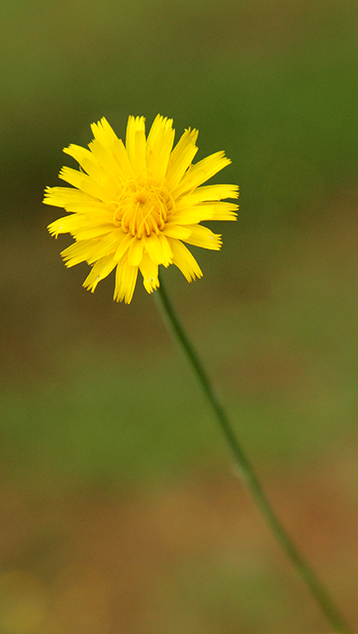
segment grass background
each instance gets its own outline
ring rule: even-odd
[[[331,589],[355,628],[357,624],[357,526],[358,480],[357,421],[358,339],[357,335],[358,193],[358,7],[353,1],[255,0],[248,2],[83,1],[3,0],[0,9],[2,63],[0,69],[1,270],[1,382],[0,460],[3,519],[1,523],[0,628],[4,634],[95,634],[183,632],[187,634],[326,631],[326,623],[284,559],[231,471],[230,460],[211,415],[190,374],[162,326],[153,301],[139,285],[130,307],[112,303],[113,278],[103,281],[93,295],[81,289],[87,265],[66,271],[58,252],[69,243],[67,236],[51,241],[45,226],[59,215],[54,208],[40,206],[44,185],[58,185],[56,174],[67,160],[60,150],[71,142],[86,145],[91,139],[89,124],[105,115],[121,137],[129,114],[146,115],[148,127],[157,113],[173,117],[178,137],[187,126],[199,128],[199,158],[223,148],[233,163],[215,180],[240,184],[240,212],[237,224],[219,222],[224,244],[219,254],[194,248],[205,278],[189,286],[173,266],[165,272],[168,289],[228,408],[238,432],[283,519]]]

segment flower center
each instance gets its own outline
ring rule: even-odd
[[[157,234],[162,231],[167,221],[168,215],[174,205],[168,192],[157,188],[146,185],[147,186],[133,188],[127,187],[117,203],[117,209],[114,215],[114,223],[122,228],[124,232],[129,232],[138,238],[145,236],[150,236],[153,232]]]

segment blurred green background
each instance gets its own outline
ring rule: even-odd
[[[66,270],[58,253],[71,242],[66,236],[51,240],[45,227],[62,212],[41,204],[44,186],[57,184],[58,169],[71,161],[60,151],[71,142],[85,145],[91,141],[90,123],[105,115],[121,138],[129,114],[145,116],[148,128],[157,113],[173,118],[178,137],[187,126],[199,128],[199,159],[222,148],[233,161],[215,181],[240,184],[240,213],[237,223],[215,223],[225,243],[220,253],[192,248],[205,274],[190,286],[173,266],[164,275],[179,312],[223,398],[243,444],[252,459],[281,518],[324,579],[354,627],[358,627],[357,536],[358,481],[357,416],[358,397],[357,272],[358,258],[358,4],[352,0],[165,1],[119,0],[2,0],[0,7],[0,92],[1,248],[2,360],[0,442],[0,634],[266,634],[328,631],[324,618],[281,553],[232,470],[230,459],[211,414],[192,377],[164,329],[153,300],[138,283],[131,306],[112,303],[113,277],[103,281],[93,295],[81,288],[87,265]]]

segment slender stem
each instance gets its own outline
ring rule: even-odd
[[[168,329],[172,334],[176,342],[194,371],[203,391],[210,403],[230,448],[242,479],[248,488],[281,547],[288,557],[310,590],[333,629],[342,634],[352,634],[352,631],[333,602],[324,586],[298,549],[285,530],[271,507],[252,466],[235,435],[233,428],[225,411],[214,389],[206,371],[187,335],[168,296],[161,277],[159,290],[154,294]]]

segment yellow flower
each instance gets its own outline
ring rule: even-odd
[[[198,135],[196,130],[186,130],[173,150],[175,132],[171,120],[158,115],[154,121],[146,139],[144,117],[129,116],[126,135],[126,145],[118,138],[105,118],[91,126],[94,139],[89,145],[89,150],[73,144],[63,150],[79,163],[80,171],[67,167],[61,169],[59,177],[74,187],[46,187],[44,203],[64,208],[72,214],[54,221],[48,228],[52,236],[69,232],[76,241],[61,253],[68,268],[86,260],[92,268],[83,285],[93,292],[99,282],[116,269],[114,300],[130,303],[133,295],[139,269],[143,277],[144,288],[150,293],[159,287],[158,266],[174,264],[178,267],[189,282],[203,275],[193,255],[182,242],[217,251],[221,246],[221,237],[198,223],[208,220],[236,220],[237,205],[221,199],[238,197],[238,187],[234,185],[201,185],[231,162],[221,150],[192,165],[192,161],[198,149],[195,143]]]

